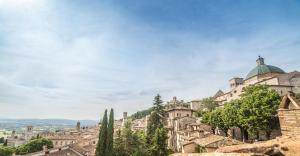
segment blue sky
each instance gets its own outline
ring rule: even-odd
[[[136,0],[102,1],[68,0],[0,0],[0,117],[17,118],[60,118],[83,119],[99,119],[105,108],[114,107],[118,118],[124,110],[131,113],[151,106],[153,97],[159,92],[165,101],[169,100],[174,96],[187,101],[213,95],[219,89],[228,90],[228,80],[235,76],[243,77],[256,65],[255,61],[258,55],[263,55],[266,63],[278,66],[288,72],[299,69],[300,37],[300,1],[283,0],[279,1],[272,0],[232,0],[220,1],[202,0]]]

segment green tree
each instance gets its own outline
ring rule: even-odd
[[[116,137],[114,141],[114,155],[117,156],[126,156],[125,149],[125,147],[123,139],[120,128],[116,133]]]
[[[214,127],[217,127],[224,132],[227,137],[227,135],[228,129],[230,128],[228,124],[224,122],[222,115],[222,113],[223,109],[219,108],[216,109],[211,112],[211,123],[213,123]]]
[[[35,152],[40,151],[44,150],[43,149],[43,146],[47,146],[47,148],[53,148],[53,142],[50,140],[44,138],[40,138],[40,139],[31,140],[30,142],[24,145],[22,145],[16,148],[16,154],[26,154]]]
[[[163,118],[164,112],[163,101],[161,100],[161,96],[158,94],[159,95],[155,96],[153,104],[153,110],[149,118],[147,128],[147,141],[149,144],[154,135],[156,130],[156,129],[164,127],[163,126]]]
[[[155,134],[152,140],[152,144],[149,150],[150,154],[151,155],[160,156],[164,156],[168,155],[168,151],[166,141],[168,137],[167,136],[166,130],[163,128],[157,128],[155,132]]]
[[[4,143],[5,141],[4,137],[1,137],[0,139],[0,143]]]
[[[238,114],[241,125],[246,128],[249,133],[252,134],[258,134],[260,130],[261,131],[265,131],[267,139],[269,139],[272,131],[273,130],[279,126],[277,112],[278,107],[281,100],[281,98],[279,94],[275,90],[271,89],[264,85],[257,85],[253,86],[245,87],[244,92],[241,96],[242,104],[239,110]]]
[[[149,155],[146,144],[146,135],[144,131],[142,130],[138,130],[133,133],[133,138],[135,146],[135,149],[133,153],[133,156],[147,156]]]
[[[247,140],[247,133],[245,127],[242,126],[239,117],[239,111],[242,104],[242,101],[240,100],[232,100],[224,105],[224,107],[222,111],[222,118],[225,124],[229,126],[230,127],[238,127],[240,129],[241,133],[241,138],[243,138],[243,140]],[[234,134],[233,135],[234,137]]]
[[[211,126],[211,128],[213,132],[214,133],[215,133],[216,125],[216,124],[212,122],[212,113],[207,111],[208,112],[204,112],[201,119],[201,122],[206,124],[210,126]]]
[[[204,109],[206,109],[207,111],[211,111],[215,109],[215,108],[219,106],[218,104],[213,97],[207,97],[209,98],[204,98],[203,97],[202,102]]]
[[[0,146],[0,156],[12,156],[15,151],[15,148],[11,147],[4,146]]]
[[[114,127],[114,112],[112,108],[110,111],[110,113],[108,126],[107,135],[107,139],[106,148],[107,156],[113,156],[113,143]]]
[[[95,155],[98,156],[106,156],[106,151],[107,135],[107,110],[105,110],[103,118],[101,124],[99,135],[99,139],[96,147],[96,151]]]
[[[140,119],[144,117],[146,117],[146,116],[151,114],[153,108],[150,108],[145,110],[139,111],[135,113],[130,116],[133,120],[136,119]]]
[[[6,138],[3,144],[3,146],[7,146],[7,140]]]

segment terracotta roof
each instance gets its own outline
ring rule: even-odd
[[[190,142],[186,144],[194,143],[203,147],[215,147],[214,143],[221,141],[225,141],[224,145],[233,145],[242,144],[242,142],[227,137],[216,135],[211,135],[207,136],[207,137],[194,140],[191,142]]]

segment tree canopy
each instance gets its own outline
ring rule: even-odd
[[[254,86],[249,86],[244,89],[240,99],[231,101],[226,103],[223,108],[218,108],[209,112],[205,112],[202,117],[202,122],[210,125],[214,129],[217,127],[225,132],[231,127],[238,127],[241,129],[244,139],[247,139],[247,134],[248,132],[253,135],[257,135],[261,131],[266,132],[266,136],[269,140],[270,136],[270,133],[279,126],[279,123],[277,115],[277,111],[281,98],[279,94],[275,90],[271,89],[264,85],[252,85]]]

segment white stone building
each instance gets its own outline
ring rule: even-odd
[[[258,85],[258,84],[270,86],[269,87],[276,90],[282,96],[286,95],[289,91],[291,91],[295,93],[300,93],[300,72],[296,71],[291,72],[287,73],[283,70],[275,66],[270,65],[266,65],[264,62],[264,58],[260,57],[255,61],[257,62],[257,66],[249,72],[245,78],[245,79],[239,77],[235,77],[229,80],[230,89],[229,91],[224,93],[223,91],[219,90],[214,96],[216,101],[221,105],[222,105],[226,102],[228,102],[235,99],[239,99],[243,91],[243,88],[248,86],[251,85]]]

